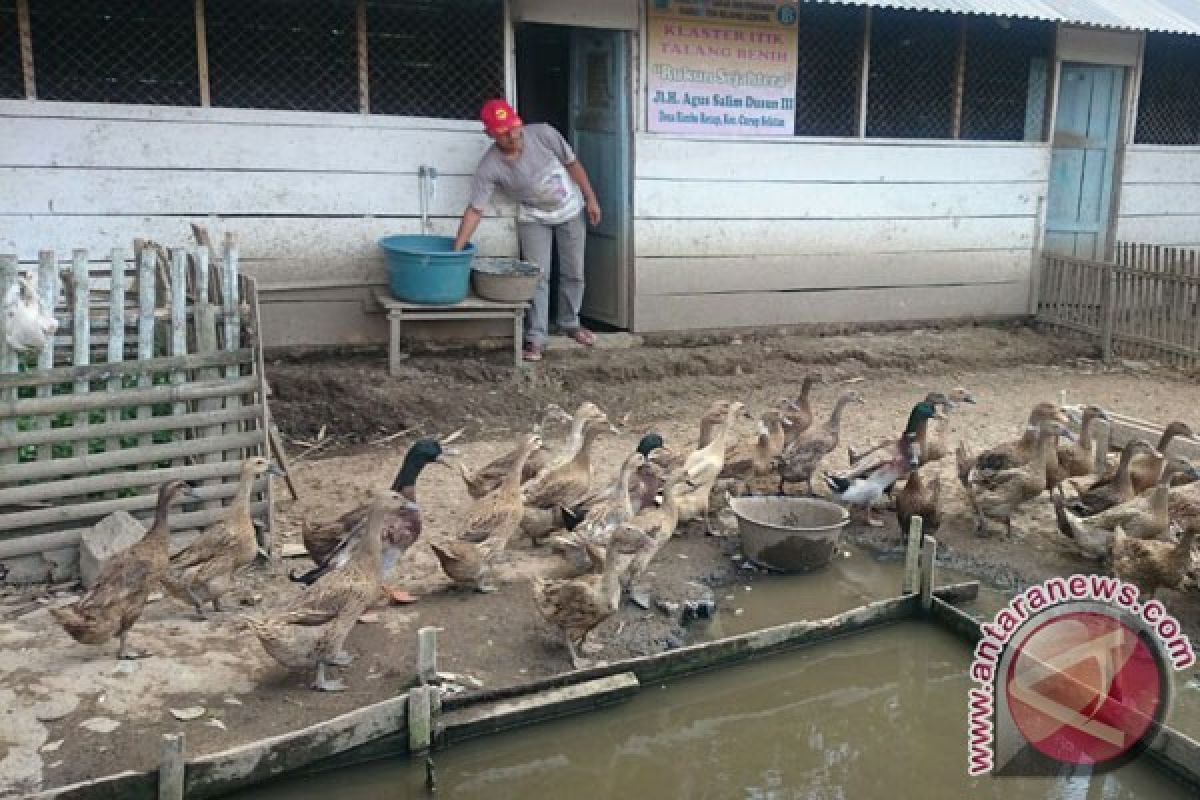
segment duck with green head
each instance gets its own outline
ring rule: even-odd
[[[386,576],[402,556],[420,536],[422,531],[421,514],[416,495],[416,483],[425,467],[434,463],[449,466],[443,458],[456,452],[444,449],[435,439],[420,439],[410,447],[390,488],[409,501],[390,510],[382,524],[382,575]],[[366,521],[370,508],[370,503],[363,503],[332,521],[312,526],[305,524],[303,535],[304,545],[318,566],[302,575],[290,575],[292,580],[311,585],[331,570],[338,568],[351,534]],[[406,603],[416,602],[410,593],[385,584],[384,589],[395,602]]]

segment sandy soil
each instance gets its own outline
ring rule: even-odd
[[[805,374],[817,371],[827,381],[813,391],[820,417],[850,384],[866,396],[866,406],[850,407],[843,426],[843,442],[860,444],[899,432],[913,403],[930,390],[966,386],[980,403],[952,416],[948,435],[979,448],[1015,435],[1030,405],[1062,396],[1153,420],[1188,419],[1194,408],[1194,381],[1138,362],[1105,371],[1087,344],[1022,328],[983,327],[823,337],[764,336],[622,350],[558,351],[514,384],[500,354],[415,356],[400,379],[389,379],[381,356],[270,365],[274,413],[289,440],[312,443],[324,427],[320,449],[295,444],[293,476],[304,492],[298,502],[279,491],[280,544],[297,542],[300,519],[332,517],[390,480],[413,438],[466,428],[460,444],[469,463],[482,463],[505,449],[549,401],[568,407],[592,399],[623,425],[622,435],[600,439],[599,478],[606,481],[643,431],[656,430],[677,447],[693,440],[699,412],[715,398],[736,398],[761,411],[795,393]],[[74,586],[0,589],[0,796],[156,764],[161,732],[184,730],[191,753],[213,752],[323,719],[402,691],[414,673],[416,628],[443,626],[440,667],[492,688],[568,669],[566,651],[534,612],[526,577],[562,570],[561,559],[523,544],[507,553],[498,594],[481,595],[449,590],[428,547],[416,546],[397,569],[395,580],[422,597],[416,605],[381,608],[350,637],[357,661],[342,672],[350,689],[339,695],[308,691],[310,675],[288,674],[231,625],[227,615],[203,623],[169,598],[152,605],[131,638],[153,656],[135,663],[117,663],[114,644],[96,649],[76,644],[54,625],[44,608],[78,595]],[[1018,523],[1014,540],[975,537],[950,462],[945,464],[946,516],[939,534],[945,563],[1005,587],[1092,567],[1061,548],[1052,530],[1049,500],[1038,500]],[[737,551],[736,537],[708,537],[694,527],[670,543],[654,567],[659,588],[666,597],[754,577],[729,558]],[[649,653],[687,641],[689,632],[673,617],[628,606],[596,632],[606,659]],[[422,476],[418,490],[429,530],[451,533],[468,496],[456,474],[434,466]],[[306,561],[298,559],[257,566],[246,576],[246,600],[271,607],[300,591],[283,574]],[[1194,636],[1200,631],[1198,596],[1165,591],[1161,596]],[[893,517],[885,530],[854,532],[885,547],[899,535]],[[170,711],[203,706],[198,719],[179,722]],[[826,466],[845,466],[845,452],[840,447]]]

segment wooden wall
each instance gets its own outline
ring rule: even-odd
[[[635,330],[650,331],[823,322],[885,321],[1024,314],[1027,310],[1032,246],[1038,226],[1039,199],[1047,187],[1048,149],[1045,144],[834,140],[735,141],[639,134],[635,170]]]
[[[1188,247],[1200,247],[1200,147],[1135,145],[1127,147],[1123,168],[1117,227],[1117,239],[1132,242]]]
[[[13,101],[0,102],[0,252],[16,252],[22,262],[35,263],[39,249],[53,248],[69,258],[70,249],[84,246],[99,261],[114,247],[132,248],[133,237],[148,237],[167,246],[191,245],[190,222],[206,224],[217,242],[227,229],[238,234],[244,270],[260,280],[267,345],[339,344],[386,341],[383,316],[370,313],[369,287],[386,282],[385,264],[375,241],[383,234],[420,232],[417,169],[424,163],[440,170],[431,218],[435,233],[453,234],[467,199],[469,178],[487,143],[477,123],[340,114]],[[475,239],[483,255],[515,255],[517,245],[511,207],[503,204],[482,222]]]

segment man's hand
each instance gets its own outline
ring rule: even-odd
[[[601,209],[597,201],[594,198],[586,203],[586,210],[589,222],[594,227],[600,224],[602,217]]]

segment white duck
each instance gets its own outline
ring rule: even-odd
[[[38,296],[36,280],[22,274],[8,291],[4,301],[5,326],[7,342],[16,350],[40,352],[50,345],[52,338],[58,327],[58,322],[51,311],[42,309]]]

